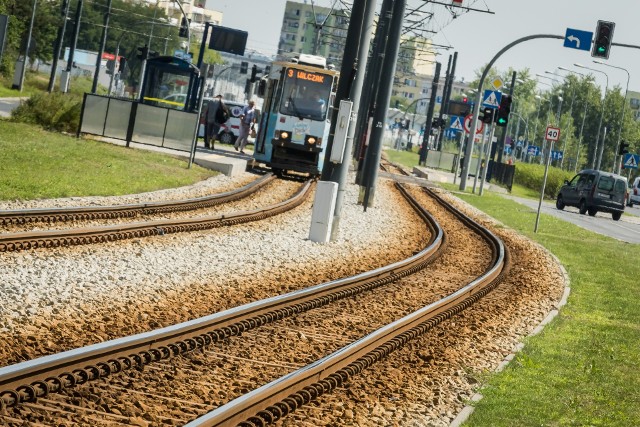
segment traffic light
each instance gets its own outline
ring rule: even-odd
[[[468,103],[468,99],[467,97],[463,97],[462,100],[463,103]]]
[[[496,125],[500,127],[504,127],[507,125],[509,117],[512,100],[512,97],[508,95],[503,95],[501,99],[500,107],[499,107],[496,118]]]
[[[615,23],[606,21],[599,20],[596,28],[594,45],[591,53],[592,57],[608,59],[614,31]]]
[[[493,122],[493,118],[494,110],[495,109],[487,107],[483,109],[483,113],[482,122],[488,124],[492,123]]]
[[[190,26],[191,20],[192,19],[188,19],[188,21],[184,16],[181,21],[181,25],[179,31],[179,37],[186,38],[188,38],[188,30]]]
[[[127,63],[127,59],[124,57],[120,57],[119,62],[118,72],[122,73],[125,69]]]
[[[148,58],[149,50],[148,46],[145,43],[145,46],[137,48],[138,52],[137,57],[138,59],[145,60]]]
[[[628,149],[629,145],[630,144],[623,141],[620,144],[618,152],[618,155],[622,156],[623,155],[629,152]]]
[[[250,82],[252,83],[256,81],[256,77],[258,70],[257,65],[254,64],[252,67],[251,72]]]
[[[106,67],[106,74],[112,74],[114,73],[115,65],[115,60],[107,60]]]
[[[248,70],[248,62],[243,61],[240,65],[240,74],[247,74]]]
[[[270,65],[266,65],[264,70],[264,74],[268,76],[270,74],[271,70],[271,66]]]
[[[409,129],[410,127],[411,120],[409,119],[405,119],[402,124],[402,128],[405,129]]]

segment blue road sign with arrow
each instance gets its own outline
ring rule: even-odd
[[[563,159],[563,151],[551,151],[551,159],[554,160],[559,160]]]
[[[538,156],[540,151],[538,146],[529,146],[527,150],[527,154],[531,156]]]
[[[584,31],[575,29],[567,28],[564,40],[564,47],[566,47],[580,50],[591,51],[591,44],[593,36],[593,32]]]

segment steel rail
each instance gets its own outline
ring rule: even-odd
[[[0,409],[34,401],[51,393],[56,393],[73,386],[102,378],[108,375],[180,355],[204,347],[232,336],[237,336],[249,330],[377,288],[414,273],[425,267],[441,254],[446,242],[444,233],[435,220],[402,188],[401,192],[425,222],[431,234],[425,248],[409,258],[366,272],[346,278],[328,282],[297,291],[250,303],[204,317],[157,330],[92,345],[0,368]]]
[[[279,214],[295,207],[302,203],[310,193],[312,181],[307,181],[293,197],[283,202],[259,209],[215,216],[206,216],[183,219],[177,219],[159,220],[109,226],[91,227],[73,229],[36,231],[0,234],[0,252],[9,252],[32,249],[62,247],[109,242],[134,238],[153,236],[184,232],[191,232],[260,220]]]
[[[209,413],[187,424],[186,427],[224,426],[259,426],[274,423],[299,407],[334,389],[352,377],[418,336],[423,334],[444,320],[458,313],[486,294],[496,286],[508,269],[508,254],[502,241],[492,233],[447,203],[431,190],[424,189],[441,204],[477,232],[491,244],[493,255],[493,262],[489,269],[481,276],[462,288],[446,297],[377,330],[357,341],[313,363],[269,383],[220,407]]]
[[[0,210],[0,225],[11,224],[21,224],[37,222],[63,222],[77,220],[128,218],[146,214],[153,214],[201,209],[236,200],[247,196],[275,179],[275,175],[269,173],[250,183],[237,189],[209,196],[173,201],[165,201],[105,206],[96,206],[57,208],[45,208],[10,210]]]

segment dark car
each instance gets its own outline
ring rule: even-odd
[[[602,171],[590,169],[581,171],[570,181],[565,181],[559,192],[556,202],[556,207],[561,210],[566,206],[571,206],[578,207],[581,215],[587,213],[591,216],[595,216],[597,212],[607,212],[612,214],[613,220],[619,220],[624,210],[628,195],[627,188],[627,179],[622,176]]]

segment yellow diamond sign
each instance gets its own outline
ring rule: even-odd
[[[503,81],[499,78],[495,78],[492,82],[493,87],[497,90],[498,90],[502,87],[503,83]]]

